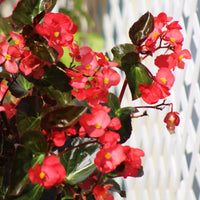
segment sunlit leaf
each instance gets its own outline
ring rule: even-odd
[[[28,95],[30,91],[33,86],[33,84],[32,83],[27,81],[24,77],[25,76],[19,75],[14,83],[12,83],[9,89],[12,94],[13,95],[18,98],[21,98],[27,95],[27,93]]]
[[[27,24],[23,27],[23,31],[22,34],[25,40],[25,43],[27,47],[31,50],[32,54],[49,63],[55,63],[55,60],[56,62],[58,56],[58,52],[52,47],[49,46],[47,40],[35,31],[33,27],[32,26]]]
[[[20,0],[22,1],[18,2],[17,6],[13,12],[12,17],[13,21],[20,27],[22,27],[27,24],[28,24],[32,25],[34,18],[35,17],[41,12],[44,10],[46,10],[46,12],[50,12],[52,10],[56,3],[56,0]]]
[[[138,87],[141,84],[145,84],[149,85],[152,83],[153,79],[143,64],[140,63],[137,59],[137,55],[133,52],[129,53],[127,53],[122,59],[122,65],[125,72],[127,81],[132,95],[132,99],[134,100],[140,97],[141,96],[141,92]]]
[[[138,46],[142,44],[142,43],[148,36],[153,30],[154,28],[154,18],[150,12],[146,12],[145,14],[140,17],[138,21],[133,24],[129,31],[129,36],[131,40],[134,45],[138,45]]]
[[[33,156],[32,152],[25,150],[25,148],[21,146],[17,146],[19,147],[17,148],[13,162],[13,165],[11,173],[11,182],[9,190],[9,195],[16,195],[14,196],[20,195],[28,183],[29,181],[28,174],[28,170],[33,167],[37,163],[41,163],[43,160],[45,156],[45,154],[41,154],[37,156]]]
[[[4,18],[0,17],[0,33],[1,31],[6,35],[8,35],[10,31],[13,31],[14,25],[11,17],[8,17]]]
[[[74,184],[82,182],[92,174],[96,168],[96,166],[94,163],[94,159],[96,152],[99,147],[100,146],[96,143],[92,144],[89,144],[82,146],[78,148],[74,148],[73,150],[69,151],[61,156],[60,159],[61,163],[62,163],[66,170],[67,175],[65,179],[65,182],[70,184]],[[83,139],[77,138],[72,142],[72,146],[76,146],[93,140],[90,139]]]
[[[22,134],[24,131],[32,129],[38,129],[40,128],[39,123],[40,125],[40,120],[39,113],[41,112],[43,103],[41,98],[38,96],[28,96],[24,98],[18,103],[17,107],[17,115],[16,113],[17,119],[17,123],[19,132]]]
[[[75,106],[69,105],[67,106],[58,108],[52,111],[48,112],[42,117],[41,122],[41,128],[46,130],[48,132],[53,128],[54,130],[58,130],[61,131],[66,129],[76,123],[81,116],[86,112],[87,108],[88,107],[80,106]]]
[[[135,47],[135,45],[126,43],[127,44],[123,44],[117,45],[111,49],[111,51],[114,57],[113,60],[113,62],[115,62],[119,64],[118,68],[119,66],[121,69],[121,60],[123,56],[125,56],[126,53],[132,52],[136,52]]]
[[[45,140],[44,135],[41,131],[37,130],[29,130],[25,132],[24,132],[22,136],[21,137],[21,143],[25,146],[25,150],[31,151],[32,152],[36,155],[47,152],[47,144]]]

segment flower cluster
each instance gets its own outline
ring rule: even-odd
[[[165,13],[161,13],[156,17],[154,17],[154,28],[145,41],[143,45],[141,45],[138,49],[139,52],[144,54],[145,53],[152,55],[157,51],[161,49],[166,49],[165,53],[157,56],[155,60],[155,65],[159,68],[157,73],[153,78],[153,82],[151,85],[143,84],[140,85],[139,88],[142,93],[141,96],[144,101],[149,104],[153,104],[158,102],[158,100],[163,99],[170,95],[169,91],[172,87],[175,80],[175,78],[171,70],[175,70],[175,66],[183,70],[185,64],[183,59],[190,59],[192,54],[186,49],[182,49],[183,39],[184,39],[182,34],[180,31],[182,28],[178,21],[172,21],[172,17],[168,17]]]
[[[94,52],[91,48],[87,47],[83,47],[79,48],[75,43],[74,48],[71,49],[72,53],[70,54],[72,58],[80,62],[80,64],[72,69],[66,69],[66,73],[71,79],[70,85],[73,87],[72,93],[79,101],[84,100],[88,101],[88,105],[92,107],[100,103],[107,103],[108,89],[112,86],[116,86],[120,81],[120,76],[114,69],[110,68],[118,65],[117,63],[111,62],[102,54],[104,53],[98,53]]]

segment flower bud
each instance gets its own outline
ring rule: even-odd
[[[166,126],[168,130],[170,133],[170,134],[174,134],[175,132],[175,126],[178,126],[180,121],[180,119],[178,115],[180,113],[176,112],[170,112],[165,116],[164,121],[167,125]]]

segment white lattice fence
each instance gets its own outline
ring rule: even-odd
[[[186,62],[185,71],[176,70],[176,82],[169,101],[173,101],[175,110],[180,111],[181,124],[176,130],[176,135],[169,135],[163,122],[165,114],[168,110],[160,113],[148,109],[149,116],[144,119],[135,119],[133,122],[133,135],[129,144],[134,147],[142,148],[146,154],[143,160],[144,172],[144,177],[135,179],[129,178],[125,181],[125,187],[127,191],[127,199],[134,200],[189,200],[200,199],[200,156],[199,152],[200,140],[200,124],[199,122],[200,116],[199,112],[200,108],[200,90],[199,86],[200,82],[199,72],[200,66],[199,48],[200,42],[200,28],[199,24],[200,16],[200,11],[197,10],[200,8],[200,1],[194,0],[153,0],[107,0],[107,12],[104,16],[104,31],[106,42],[106,49],[110,49],[114,45],[129,42],[128,33],[129,27],[143,14],[148,10],[155,16],[161,12],[166,12],[168,16],[173,16],[175,20],[179,20],[183,28],[184,39],[184,48],[189,48],[192,53],[193,59]],[[123,105],[134,105],[130,100],[130,95],[127,90],[127,98],[123,101]],[[123,199],[116,195],[115,199]]]

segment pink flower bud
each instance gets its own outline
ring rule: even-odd
[[[175,126],[178,126],[180,121],[179,114],[178,112],[169,112],[164,119],[164,121],[167,125],[166,126],[168,130],[170,133],[171,134],[175,133]]]

